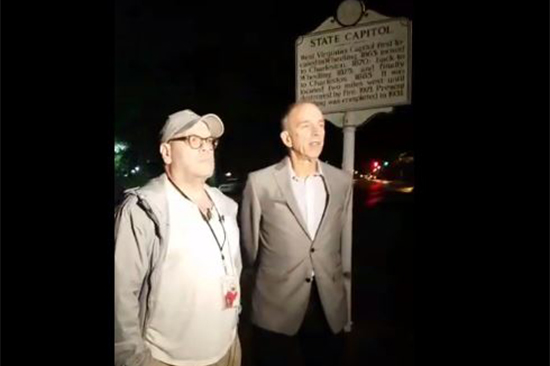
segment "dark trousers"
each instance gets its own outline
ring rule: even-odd
[[[255,357],[255,366],[291,366],[295,365],[316,366],[336,366],[340,364],[344,349],[344,336],[343,332],[336,334],[332,333],[325,316],[315,282],[313,280],[309,303],[304,320],[298,333],[294,336],[290,336],[273,332],[254,326],[253,346]]]

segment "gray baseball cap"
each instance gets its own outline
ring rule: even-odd
[[[224,134],[224,126],[222,121],[216,114],[208,114],[201,116],[189,109],[188,109],[174,113],[169,116],[164,126],[161,131],[160,136],[161,143],[167,142],[174,137],[195,125],[197,123],[201,121],[207,125],[213,138],[218,138]]]

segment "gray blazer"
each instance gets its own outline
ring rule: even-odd
[[[316,236],[312,241],[307,232],[307,226],[301,215],[290,185],[290,160],[286,158],[277,164],[249,174],[243,196],[240,215],[244,257],[248,264],[256,267],[255,283],[252,298],[252,321],[255,325],[271,331],[288,335],[293,335],[297,333],[305,316],[312,283],[307,281],[313,269],[320,297],[330,327],[334,333],[341,331],[347,322],[351,322],[351,244],[342,245],[342,233],[346,220],[351,220],[352,176],[343,171],[320,161],[327,188],[327,205]]]

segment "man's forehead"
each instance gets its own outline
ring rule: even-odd
[[[291,112],[288,118],[295,123],[310,121],[324,120],[323,115],[319,108],[312,104],[308,103],[306,104],[302,104],[295,107]]]

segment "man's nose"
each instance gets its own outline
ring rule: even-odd
[[[322,127],[318,126],[314,126],[313,129],[313,135],[315,136],[319,136],[321,133],[323,129]]]

